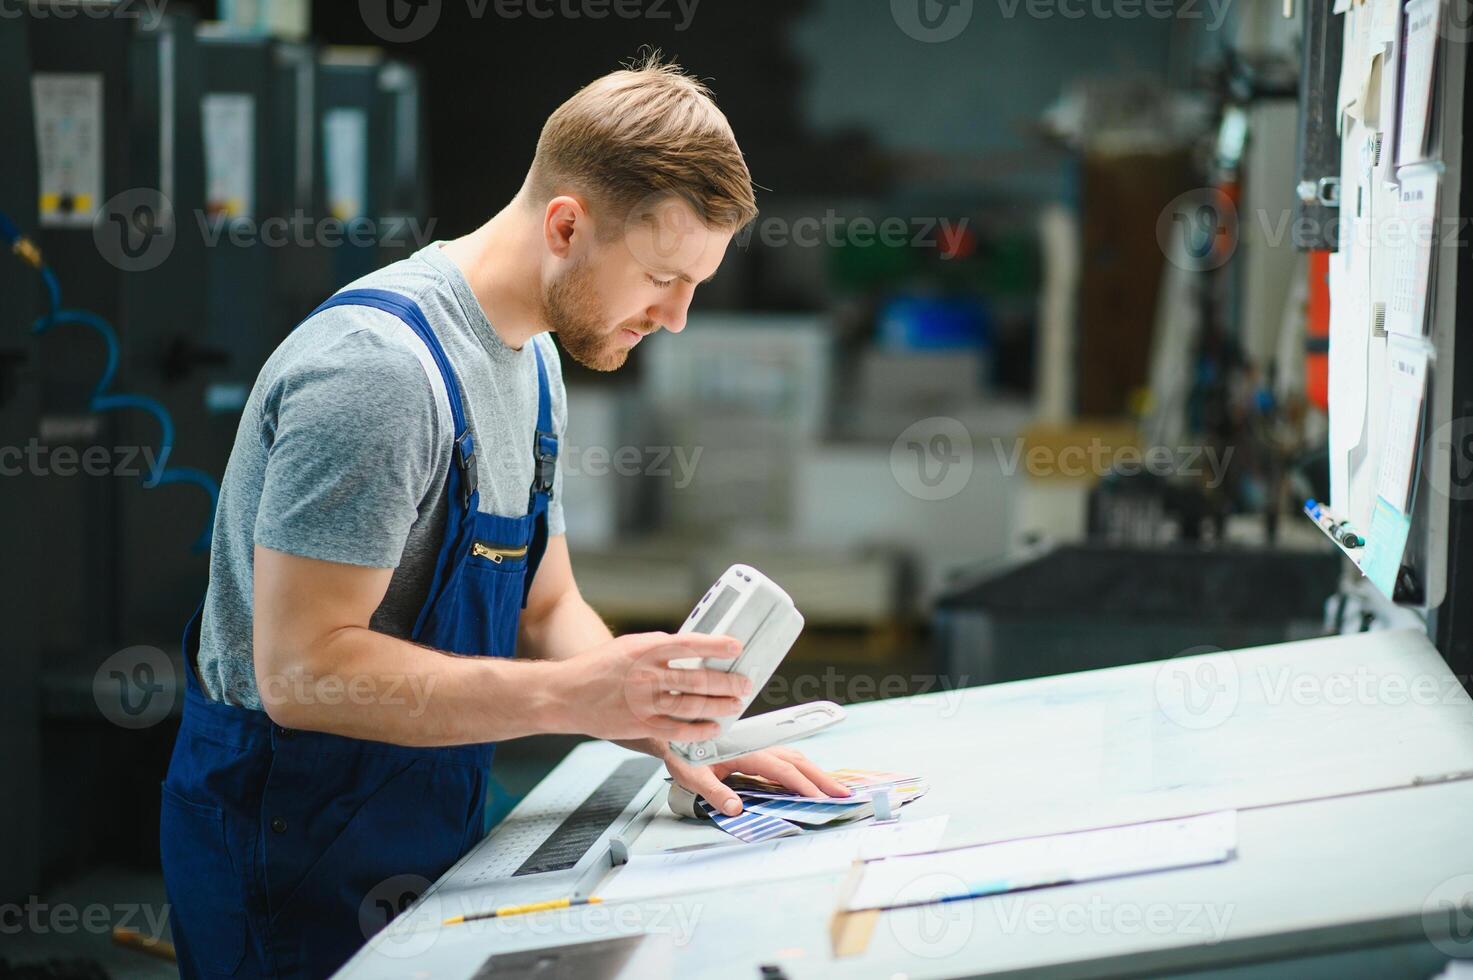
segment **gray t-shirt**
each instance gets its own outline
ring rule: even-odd
[[[371,620],[372,628],[401,638],[409,635],[428,591],[446,520],[445,484],[451,459],[453,423],[444,386],[423,342],[399,318],[375,308],[332,308],[297,327],[264,364],[248,399],[224,477],[217,509],[198,663],[206,694],[237,706],[261,708],[252,659],[253,547],[257,544],[297,556],[395,570],[386,594]],[[513,351],[499,339],[459,269],[442,253],[437,242],[350,285],[393,290],[417,302],[455,368],[476,449],[481,511],[515,518],[526,513],[533,474],[533,444],[537,405],[536,363],[531,345]],[[561,440],[566,425],[566,402],[558,355],[549,333],[535,337],[548,370],[555,428]],[[550,535],[564,533],[559,466],[548,517]]]

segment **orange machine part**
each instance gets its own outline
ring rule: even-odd
[[[1328,412],[1328,364],[1330,309],[1330,297],[1328,283],[1329,251],[1313,250],[1308,253],[1308,297],[1306,317],[1306,392],[1309,402]]]

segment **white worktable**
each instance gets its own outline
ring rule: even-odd
[[[1473,773],[1473,705],[1422,634],[1399,631],[1301,642],[858,705],[845,723],[802,744],[805,751],[828,767],[890,768],[927,775],[933,787],[902,819],[949,815],[944,844],[959,844],[1238,808],[1239,856],[1229,863],[883,913],[864,955],[834,960],[827,931],[842,874],[693,892],[672,898],[605,905],[448,927],[432,925],[473,898],[486,905],[552,897],[535,876],[457,889],[457,869],[344,967],[344,977],[472,977],[490,954],[646,932],[627,976],[758,977],[759,964],[778,964],[789,977],[966,976],[1026,971],[1039,976],[1121,976],[1373,943],[1423,940],[1423,910],[1473,892],[1473,832],[1473,780],[1454,778]],[[523,819],[582,793],[628,753],[607,744],[587,744],[571,754],[482,845],[487,853]],[[724,839],[714,827],[676,819],[663,806],[633,843],[635,853]]]

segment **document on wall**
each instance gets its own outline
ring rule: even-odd
[[[1441,0],[1410,0],[1405,9],[1400,68],[1400,101],[1395,161],[1399,166],[1427,158],[1439,22],[1441,11]]]
[[[1401,172],[1395,214],[1380,224],[1382,243],[1390,254],[1391,268],[1391,291],[1387,301],[1386,329],[1389,333],[1406,337],[1421,337],[1424,333],[1431,290],[1432,257],[1439,235],[1437,220],[1440,175],[1431,167],[1415,167]]]
[[[1387,344],[1388,416],[1377,484],[1378,496],[1403,512],[1410,511],[1413,475],[1416,471],[1422,417],[1427,385],[1428,359],[1426,349],[1420,342],[1394,336]]]
[[[1346,117],[1359,120],[1364,112],[1356,106],[1363,92],[1373,50],[1371,45],[1370,32],[1372,20],[1368,12],[1358,7],[1350,5],[1345,15],[1347,24],[1339,83],[1337,91],[1337,131],[1343,134]]]

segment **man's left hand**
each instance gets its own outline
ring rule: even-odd
[[[743,808],[736,792],[722,782],[723,778],[735,772],[771,779],[791,791],[810,797],[847,797],[852,793],[802,753],[792,748],[778,746],[773,748],[744,755],[710,766],[691,765],[667,749],[663,755],[667,768],[676,782],[707,800],[713,807],[728,815],[738,815]]]

